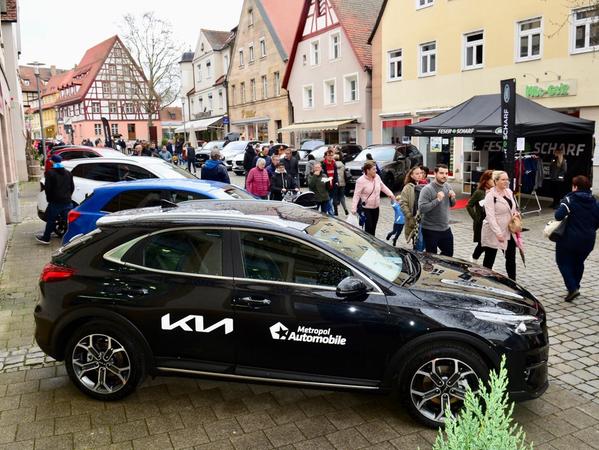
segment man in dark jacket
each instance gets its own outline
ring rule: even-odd
[[[298,160],[292,154],[292,149],[288,147],[285,151],[285,156],[282,160],[285,166],[286,171],[294,180],[297,186],[299,186],[299,169]]]
[[[194,175],[196,173],[196,169],[195,162],[196,158],[195,149],[188,141],[186,150],[187,166],[187,170],[191,173],[193,169],[193,171]]]
[[[58,155],[53,155],[51,159],[53,163],[53,168],[45,173],[45,185],[44,189],[48,205],[45,212],[46,220],[46,225],[43,235],[36,235],[35,238],[39,243],[47,245],[50,243],[51,234],[55,228],[57,218],[62,215],[66,221],[66,215],[72,207],[71,197],[74,191],[74,185],[73,178],[70,172],[66,170],[62,164],[62,158]]]
[[[273,200],[282,200],[284,195],[289,191],[293,191],[297,192],[298,188],[293,178],[286,172],[285,168],[284,163],[280,162],[277,165],[276,170],[273,174],[270,179],[270,188],[271,192],[270,199]]]
[[[253,146],[254,145],[248,144],[245,151],[243,162],[243,166],[245,171],[246,181],[247,183],[247,177],[250,171],[254,166],[255,168],[255,164],[254,160],[256,156],[256,152]]]
[[[228,175],[227,170],[221,159],[220,151],[217,149],[213,149],[211,152],[210,159],[206,162],[202,168],[201,173],[201,178],[205,180],[209,180],[218,181],[224,183],[230,183],[230,179]]]

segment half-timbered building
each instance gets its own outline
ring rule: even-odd
[[[72,70],[62,77],[55,106],[58,111],[59,133],[65,135],[72,134],[72,141],[79,144],[84,138],[95,139],[104,137],[101,119],[106,118],[110,124],[111,135],[122,135],[125,140],[133,140],[138,139],[159,142],[161,138],[160,120],[158,108],[148,108],[146,100],[149,87],[141,69],[135,62],[118,36],[114,36],[87,50],[80,63]],[[149,114],[153,122],[153,126],[148,126]]]

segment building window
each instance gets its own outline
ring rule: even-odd
[[[126,103],[125,106],[125,112],[129,114],[135,113],[134,112],[134,108],[132,103]]]
[[[268,86],[267,77],[268,76],[264,75],[261,77],[262,89],[262,99],[267,99],[268,97]]]
[[[242,67],[244,66],[244,55],[243,50],[239,50],[239,66]]]
[[[119,134],[119,128],[118,124],[114,123],[112,124],[111,125],[111,133],[114,137],[115,136]]]
[[[430,43],[420,44],[420,76],[426,76],[435,75],[436,71],[436,42],[428,42]]]
[[[281,92],[280,75],[280,73],[278,72],[274,72],[274,96],[276,97],[280,96]]]
[[[92,113],[100,113],[100,102],[92,102]]]
[[[117,70],[116,65],[112,64],[109,64],[108,67],[108,71],[110,75],[115,75],[117,74]]]
[[[212,94],[209,94],[208,97],[208,110],[211,111],[214,109],[213,106],[213,98]]]
[[[109,105],[109,112],[113,114],[117,114],[118,113],[118,109],[117,104],[116,102],[110,102]]]
[[[245,82],[241,82],[240,85],[240,100],[242,104],[245,103],[246,100],[245,95]]]
[[[236,85],[232,85],[231,88],[231,104],[234,105],[236,104]]]
[[[335,60],[340,58],[340,33],[335,33],[330,35],[330,55],[329,55],[331,60]]]
[[[94,124],[94,133],[97,137],[98,136],[102,134],[102,126],[103,125],[95,123],[97,124]]]
[[[25,79],[24,81],[23,79],[23,83],[25,86],[29,86],[30,84],[30,80]]]
[[[336,79],[329,80],[324,80],[324,105],[336,105]]]
[[[254,25],[254,20],[253,9],[249,9],[248,14],[248,27],[250,27]]]
[[[482,31],[464,35],[464,53],[463,57],[464,65],[464,69],[471,69],[480,68],[483,66],[484,44],[484,35]]]
[[[200,112],[204,112],[204,104],[203,97],[200,97],[199,100],[199,104]]]
[[[260,40],[260,56],[262,57],[266,57],[266,47],[265,40],[266,39],[262,38]]]
[[[313,87],[314,86],[310,85],[308,86],[304,86],[303,89],[303,105],[304,109],[311,109],[314,107],[313,96]]]
[[[388,81],[402,80],[402,49],[396,49],[388,52],[388,62],[389,66]]]
[[[344,75],[344,102],[354,102],[359,100],[358,89],[358,74],[353,74],[349,75]]]
[[[310,64],[314,66],[319,64],[319,40],[311,42],[310,49]]]
[[[103,93],[106,95],[107,94],[111,94],[111,87],[110,82],[102,82]]]
[[[323,16],[325,15],[326,11],[326,6],[327,0],[319,0],[317,1],[318,7],[318,17]]]
[[[218,93],[219,103],[218,101],[219,109],[223,109],[224,106],[223,93],[222,89],[219,89]]]
[[[198,81],[202,81],[202,69],[201,64],[199,64],[197,65]]]
[[[254,57],[254,47],[252,42],[248,47],[249,49],[249,63],[253,63],[255,58]]]
[[[572,12],[572,37],[571,39],[573,44],[572,53],[594,51],[599,50],[599,8],[595,7],[590,8],[580,9]]]
[[[541,17],[517,23],[517,30],[518,34],[517,39],[517,61],[525,61],[537,59],[541,58],[541,46],[542,22]]]
[[[212,76],[211,66],[211,62],[209,61],[207,62],[206,63],[206,72],[207,72],[206,76],[207,78],[211,78]]]
[[[117,85],[117,92],[121,94],[124,94],[125,92],[125,86],[123,82],[118,82]]]
[[[256,101],[256,84],[255,79],[251,79],[250,82],[250,87],[251,91],[250,93],[251,97],[251,101]]]
[[[418,9],[428,7],[433,5],[434,1],[435,0],[416,0],[416,9]]]

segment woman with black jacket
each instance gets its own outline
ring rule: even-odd
[[[281,201],[286,193],[290,191],[298,191],[298,189],[294,179],[286,172],[284,162],[279,162],[274,173],[272,175],[270,179],[270,188],[271,192],[270,196],[270,200],[276,200]]]
[[[472,254],[471,259],[474,263],[478,260],[484,251],[481,244],[481,235],[482,225],[486,215],[484,207],[484,201],[487,191],[494,186],[492,170],[486,170],[481,176],[476,190],[468,201],[467,210],[473,221],[473,241],[477,244]]]
[[[567,216],[567,224],[565,234],[556,244],[556,262],[564,280],[568,293],[564,300],[570,302],[580,295],[579,289],[584,270],[584,262],[594,248],[596,232],[599,227],[599,204],[590,191],[591,183],[586,176],[579,175],[572,179],[572,192],[565,196],[555,213],[555,220],[564,220]]]

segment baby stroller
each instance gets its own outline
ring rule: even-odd
[[[283,201],[297,204],[304,207],[312,209],[316,209],[317,203],[315,198],[315,194],[311,191],[301,192],[288,191],[283,197]]]

